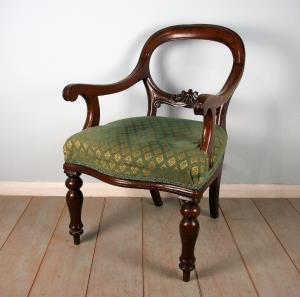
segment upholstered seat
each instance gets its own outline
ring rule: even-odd
[[[208,155],[199,148],[199,137],[202,133],[203,126],[202,122],[177,118],[159,117],[136,117],[116,121],[105,125],[88,128],[70,137],[64,145],[65,162],[83,165],[110,176],[127,179],[166,183],[186,187],[193,189],[200,188],[214,172],[222,160],[225,150],[227,138],[225,130],[221,126],[216,126],[213,155],[212,156],[212,165],[210,169]]]

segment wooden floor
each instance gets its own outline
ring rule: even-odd
[[[180,219],[179,210],[179,203],[177,199],[165,199],[163,208],[156,208],[150,199],[126,198],[86,198],[83,211],[85,229],[81,246],[74,246],[67,230],[69,220],[64,198],[56,197],[43,198],[35,197],[0,197],[0,297],[46,297],[120,297],[151,296],[155,297],[202,296],[240,296],[244,297],[253,296],[300,296],[300,199],[225,199],[221,201],[221,217],[216,220],[209,218],[207,199],[201,201],[200,232],[196,248],[197,266],[190,283],[181,282],[181,272],[178,267],[178,259],[180,252],[180,241],[178,229]]]

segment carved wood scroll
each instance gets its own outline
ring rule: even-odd
[[[155,115],[158,108],[163,104],[174,106],[189,108],[195,108],[199,106],[198,97],[199,97],[199,93],[190,89],[187,91],[183,90],[178,94],[171,94],[164,91],[159,88],[154,82],[151,77],[146,78],[144,82],[147,92],[149,101],[148,111],[148,115]]]
[[[190,108],[194,108],[196,102],[198,97],[198,92],[191,89],[190,88],[187,92],[183,90],[181,93],[182,94],[173,95],[172,97],[175,102],[181,102],[185,104],[185,107]]]
[[[167,104],[172,106],[176,106],[188,108],[194,108],[199,105],[198,104],[197,100],[199,95],[197,91],[192,91],[194,90],[190,89],[187,91],[183,90],[180,94],[176,94],[172,95],[173,94],[165,94],[162,96],[158,94],[160,92],[154,94],[153,99],[153,107],[156,109],[160,107],[162,103]]]

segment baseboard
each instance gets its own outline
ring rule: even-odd
[[[222,184],[220,196],[222,198],[300,198],[300,185],[289,185],[267,184]],[[0,182],[0,195],[4,196],[64,196],[66,193],[66,189],[64,183],[46,182]],[[149,191],[137,189],[133,189],[118,187],[107,184],[101,182],[97,183],[93,183],[89,182],[84,184],[82,190],[85,196],[110,197],[150,197]],[[163,192],[161,197],[176,197],[176,195]],[[207,197],[207,190],[203,195]]]

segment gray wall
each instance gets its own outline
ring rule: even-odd
[[[228,115],[229,141],[224,170],[223,181],[230,183],[275,183],[300,184],[299,168],[300,134],[299,124],[300,112],[299,54],[300,50],[300,1],[283,1],[260,0],[244,1],[233,0],[207,1],[164,1],[160,0],[144,1],[70,1],[6,0],[0,2],[0,98],[1,102],[0,117],[0,167],[0,181],[63,181],[62,168],[63,159],[62,146],[66,137],[80,130],[85,119],[85,107],[83,99],[71,104],[62,100],[61,91],[66,84],[74,82],[107,83],[116,81],[129,74],[136,62],[142,46],[148,36],[160,27],[183,23],[211,23],[227,26],[237,31],[244,39],[247,53],[246,70],[242,81],[232,101]],[[222,45],[201,41],[187,41],[165,45],[154,53],[152,66],[153,76],[162,88],[175,92],[191,88],[203,93],[218,91],[230,69],[231,57],[229,51]],[[101,122],[105,123],[124,117],[144,115],[147,107],[146,94],[142,85],[137,85],[127,92],[101,98]],[[195,118],[191,110],[186,110],[163,107],[158,114],[165,115]]]

